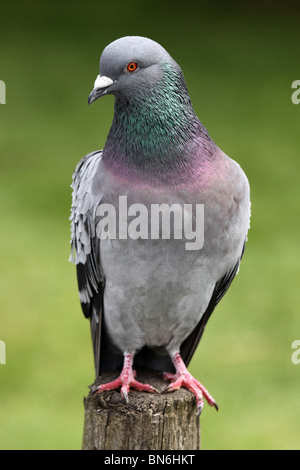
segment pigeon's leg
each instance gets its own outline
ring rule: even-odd
[[[97,389],[92,393],[101,393],[105,391],[116,389],[121,387],[121,394],[128,404],[128,395],[130,388],[140,391],[144,391],[154,393],[159,393],[155,388],[150,385],[141,383],[135,380],[136,372],[132,369],[133,363],[134,354],[129,352],[124,354],[124,363],[122,371],[118,379],[115,380],[106,384],[103,384],[97,387]]]
[[[164,373],[163,378],[166,380],[174,381],[165,389],[169,392],[180,389],[179,388],[183,387],[192,392],[195,396],[197,401],[197,414],[200,415],[202,411],[204,404],[203,396],[205,398],[210,406],[214,406],[218,411],[218,407],[215,401],[202,384],[195,379],[188,371],[181,357],[179,352],[175,352],[171,357],[176,370],[176,374]]]

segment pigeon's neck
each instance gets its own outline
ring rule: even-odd
[[[134,175],[133,178],[155,178],[168,179],[173,175],[186,175],[191,172],[195,173],[195,168],[205,166],[207,159],[211,159],[213,154],[212,149],[213,142],[194,112],[181,70],[174,69],[165,64],[163,78],[157,85],[149,90],[137,90],[137,94],[128,101],[117,97],[115,103],[115,111],[113,121],[103,153],[103,160],[112,171],[127,175]]]

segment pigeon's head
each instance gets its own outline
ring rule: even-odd
[[[163,67],[166,63],[180,71],[180,68],[163,47],[156,42],[147,38],[135,36],[128,36],[116,40],[107,46],[102,53],[100,60],[100,75],[97,76],[93,89],[89,96],[88,103],[91,103],[100,97],[108,94],[112,94],[120,98],[128,99],[150,88],[154,88],[161,80],[163,76]]]

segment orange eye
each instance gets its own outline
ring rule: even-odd
[[[127,69],[129,72],[133,72],[137,69],[138,65],[136,62],[132,62],[127,65]]]

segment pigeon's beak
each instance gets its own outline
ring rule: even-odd
[[[88,98],[88,104],[90,104],[96,100],[100,97],[107,93],[107,88],[114,83],[113,80],[108,77],[98,75],[94,84],[94,88],[90,94]]]

